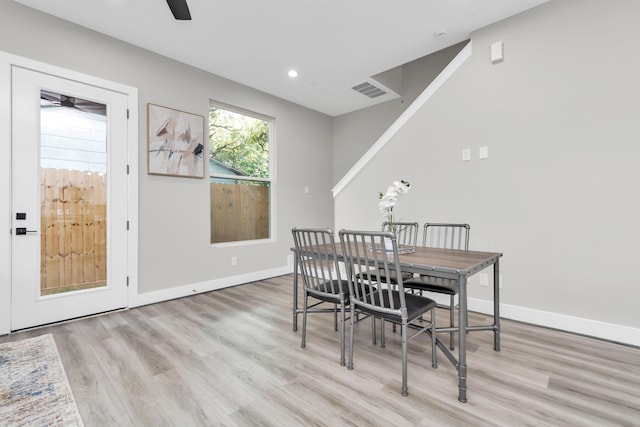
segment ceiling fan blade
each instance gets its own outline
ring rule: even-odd
[[[166,0],[176,20],[191,20],[190,12],[186,0]]]

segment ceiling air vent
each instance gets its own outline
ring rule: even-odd
[[[371,98],[375,98],[382,95],[386,95],[384,94],[388,93],[368,82],[364,82],[351,88]]]

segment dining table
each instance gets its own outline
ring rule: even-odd
[[[411,253],[399,253],[400,270],[412,273],[458,280],[458,326],[436,327],[437,332],[458,332],[459,339],[457,356],[445,345],[435,337],[437,345],[457,370],[458,382],[458,401],[467,403],[467,333],[475,331],[492,331],[494,340],[494,351],[500,351],[500,303],[499,263],[502,253],[465,250],[443,249],[417,246]],[[468,300],[467,285],[469,277],[481,271],[493,267],[493,316],[491,324],[477,325],[471,326],[467,324],[468,310]],[[297,317],[303,311],[298,306],[298,264],[297,257],[294,264],[293,287],[293,330],[297,331]],[[338,260],[344,262],[340,245],[335,246]]]

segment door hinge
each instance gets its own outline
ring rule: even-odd
[[[130,113],[128,108],[126,111],[126,118],[129,119],[130,117]]]
[[[127,175],[131,174],[130,173],[130,165],[128,164],[127,163],[126,170]]]
[[[129,287],[129,276],[127,276],[126,279],[126,286]]]
[[[128,221],[127,219],[126,226],[126,230],[128,231],[130,227],[129,219]]]

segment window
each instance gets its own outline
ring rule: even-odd
[[[209,112],[209,120],[210,156],[209,160],[210,182],[211,243],[235,242],[270,238],[272,180],[271,176],[272,138],[273,119],[227,106],[212,103]]]

